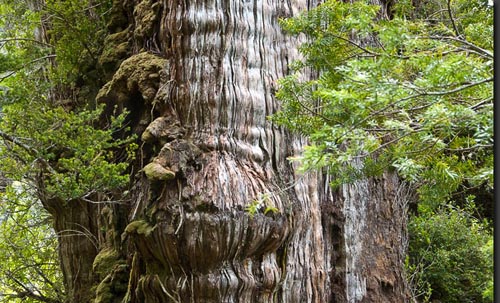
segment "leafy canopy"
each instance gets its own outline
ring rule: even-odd
[[[472,209],[463,209],[449,206],[442,208],[435,213],[416,216],[411,219],[408,228],[411,235],[410,240],[408,261],[407,265],[408,275],[414,287],[414,296],[418,298],[420,302],[428,302],[432,299],[437,299],[443,302],[455,303],[470,302],[493,302],[493,240],[489,226],[470,215],[476,211]]]
[[[300,47],[304,59],[293,63],[293,74],[281,80],[277,96],[282,102],[282,110],[272,117],[273,121],[310,137],[312,143],[298,159],[305,169],[327,168],[334,177],[334,185],[350,182],[367,175],[377,175],[388,169],[394,169],[406,180],[418,188],[421,200],[434,207],[436,202],[448,199],[451,193],[470,187],[493,188],[493,26],[492,9],[480,0],[469,1],[457,0],[447,11],[447,3],[437,2],[414,9],[408,1],[402,1],[393,8],[393,18],[382,17],[380,7],[361,1],[346,3],[339,1],[327,1],[317,8],[291,19],[281,20],[284,29],[294,34],[305,33],[309,40]],[[318,72],[318,78],[306,81],[301,73],[308,68]]]

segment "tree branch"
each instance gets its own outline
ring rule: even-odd
[[[17,138],[6,133],[0,130],[0,137],[4,139],[6,141],[8,141],[20,147],[29,153],[31,156],[36,157],[38,153],[38,151],[30,146],[22,142]]]
[[[493,101],[493,98],[488,98],[486,99],[481,101],[476,104],[469,107],[469,109],[476,110],[480,108],[484,105],[486,104],[490,104],[493,105],[493,103],[489,103]]]
[[[451,6],[451,0],[448,0],[447,3],[447,8],[448,14],[454,30],[457,37],[459,37],[461,36],[455,23],[455,21],[452,13]]]
[[[22,300],[28,298],[34,299],[41,302],[50,303],[64,303],[60,300],[51,298],[41,295],[38,295],[33,292],[29,290],[25,290],[27,291],[21,291],[16,293],[6,294],[4,292],[3,296],[10,298],[17,298]]]
[[[52,167],[45,159],[38,157],[39,156],[39,152],[34,148],[22,142],[17,138],[6,133],[0,130],[0,137],[4,139],[4,140],[12,143],[20,147],[26,151],[32,156],[36,158],[36,160],[44,165],[50,173],[54,174],[57,173]]]
[[[42,302],[51,303],[63,303],[59,300],[48,297],[45,296],[41,294],[37,294],[26,285],[18,279],[9,271],[6,274],[13,282],[21,287],[25,291],[18,291],[14,294],[8,294],[9,297],[14,298],[18,298],[22,299],[27,298],[31,298]]]
[[[332,36],[336,38],[344,41],[358,48],[364,52],[370,55],[376,57],[384,55],[382,54],[371,51],[357,43],[351,40],[338,35],[332,34]],[[409,57],[407,56],[393,55],[389,55],[389,56],[401,59],[409,59]]]
[[[428,92],[422,92],[414,96],[416,97],[421,96],[425,96],[429,95],[434,96],[438,96],[456,93],[461,91],[472,87],[475,86],[489,82],[492,82],[494,79],[494,77],[489,77],[491,78],[487,78],[480,81],[468,83],[461,86],[457,88],[451,90]]]
[[[494,145],[492,144],[478,144],[473,146],[465,148],[445,148],[444,150],[448,151],[457,152],[466,152],[475,150],[483,148],[493,148]]]
[[[459,37],[441,36],[430,36],[424,37],[426,36],[421,36],[416,38],[438,40],[449,40],[458,42],[463,44],[467,46],[471,49],[477,52],[477,53],[487,57],[491,59],[494,59],[494,54],[489,51],[482,48],[474,44],[463,39],[457,38]]]
[[[24,64],[16,70],[8,72],[5,76],[0,77],[0,82],[13,75],[19,71],[25,68],[29,65],[45,59],[55,58],[56,56],[55,54],[51,54],[51,55],[44,56],[33,60],[29,62]]]
[[[34,39],[22,38],[3,38],[5,39],[0,39],[0,43],[5,43],[15,41],[24,41],[31,42],[42,45],[48,47],[53,48],[54,46],[50,44],[40,41]]]

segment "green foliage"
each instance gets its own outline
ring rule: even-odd
[[[7,82],[8,87],[0,95],[0,105],[2,105],[2,116],[0,120],[0,136],[5,141],[0,147],[0,171],[11,180],[29,180],[38,184],[44,184],[43,188],[39,188],[39,195],[43,193],[46,198],[57,197],[65,201],[88,196],[96,192],[105,192],[125,185],[129,179],[125,173],[128,164],[125,160],[129,160],[137,145],[132,143],[135,138],[118,139],[118,133],[127,130],[122,127],[126,113],[111,118],[104,128],[100,122],[104,106],[70,110],[50,100],[51,83],[35,77],[31,78],[21,71],[16,74],[15,81]],[[120,149],[126,149],[128,154],[117,162],[117,154]],[[21,84],[18,80],[24,80]]]
[[[121,147],[136,148],[128,142],[134,138],[125,140],[113,138],[113,134],[120,129],[125,117],[123,114],[112,120],[108,129],[99,129],[94,127],[102,111],[102,106],[96,110],[85,110],[78,112],[68,111],[61,107],[55,107],[45,106],[36,102],[31,102],[31,110],[23,111],[24,106],[21,102],[8,105],[3,108],[4,117],[0,122],[0,130],[17,139],[17,144],[6,142],[5,146],[0,146],[0,157],[5,158],[0,165],[0,170],[11,179],[27,178],[34,181],[41,173],[45,174],[44,180],[45,186],[44,191],[48,198],[57,197],[65,201],[87,196],[92,193],[105,191],[123,186],[128,182],[128,175],[124,174],[128,164],[124,162],[113,162],[117,157],[113,151]]]
[[[377,6],[361,1],[347,2],[328,0],[315,9],[280,22],[284,29],[293,34],[304,34],[309,38],[299,49],[304,58],[292,64],[292,74],[280,80],[277,97],[282,103],[281,111],[271,117],[272,121],[307,136],[310,140],[302,155],[291,157],[295,161],[300,161],[303,170],[324,169],[333,177],[332,186],[349,183],[368,176],[377,176],[388,170],[395,171],[418,192],[418,213],[409,219],[410,249],[407,265],[419,300],[426,302],[435,299],[445,302],[492,302],[492,236],[485,223],[473,218],[476,208],[444,207],[477,191],[493,192],[493,8],[483,0],[429,1],[399,1],[393,6],[390,18]],[[318,77],[306,78],[312,69]],[[471,205],[470,198],[460,204]]]
[[[38,191],[47,198],[57,197],[65,201],[85,197],[97,192],[104,192],[124,186],[128,180],[125,170],[135,148],[134,137],[117,139],[128,131],[123,128],[126,112],[111,118],[103,124],[103,106],[97,106],[90,95],[78,89],[84,88],[75,86],[77,77],[87,72],[97,63],[96,57],[101,50],[105,24],[104,12],[111,6],[110,0],[88,3],[84,1],[47,1],[38,7],[28,1],[18,6],[9,0],[1,0],[0,8],[7,17],[1,24],[5,30],[0,35],[7,37],[3,44],[7,51],[3,55],[12,62],[21,62],[20,66],[5,64],[0,93],[0,103],[2,114],[0,121],[0,135],[5,143],[0,147],[1,171],[13,180],[26,179],[43,186]],[[41,60],[34,64],[32,55],[46,52],[56,61]],[[38,31],[49,36],[49,44],[29,36]],[[120,149],[127,149],[127,155],[118,157]],[[20,15],[30,16],[24,20],[14,19]],[[85,102],[80,106],[76,100],[83,98]]]
[[[267,194],[263,194],[259,195],[259,198],[252,201],[245,208],[246,211],[252,219],[257,213],[261,212],[265,215],[269,215],[278,213],[280,211],[275,206],[271,205],[271,194],[269,193],[265,193]]]
[[[125,187],[129,181],[128,164],[135,154],[135,137],[125,125],[126,111],[118,112],[95,103],[96,90],[100,81],[100,72],[97,67],[97,59],[102,51],[106,20],[111,4],[111,0],[93,1],[68,0],[62,1],[0,0],[0,175],[13,185],[0,194],[0,302],[65,302],[65,296],[57,253],[57,236],[52,231],[50,219],[38,199],[45,202],[50,198],[70,206],[73,199],[81,199],[90,202],[97,196],[113,198],[113,193]]]
[[[483,300],[486,302],[494,302],[494,282],[492,277],[490,277],[487,281],[487,282],[482,293]],[[491,265],[494,258],[494,242],[492,238],[490,238],[486,244],[482,248],[482,252],[486,259]]]
[[[47,0],[43,9],[44,14],[50,18],[50,28],[47,33],[49,38],[50,43],[54,45],[55,51],[57,58],[57,65],[55,70],[55,76],[64,84],[70,84],[78,77],[89,77],[89,73],[96,65],[99,55],[103,48],[103,42],[107,33],[105,29],[106,21],[106,13],[109,13],[112,2],[111,0],[90,1],[72,0]]]
[[[4,89],[11,83],[16,81],[16,72],[28,68],[33,72],[40,69],[52,57],[50,45],[36,39],[35,35],[39,34],[40,19],[41,15],[36,9],[32,8],[32,4],[27,1],[22,1],[0,0],[0,89]]]
[[[281,80],[277,97],[283,102],[282,110],[272,117],[273,121],[310,137],[311,143],[302,156],[294,158],[301,161],[304,170],[327,167],[334,178],[334,185],[350,182],[367,175],[376,175],[388,169],[394,169],[406,180],[418,188],[421,200],[431,204],[448,199],[451,193],[462,190],[463,185],[493,187],[493,73],[492,8],[477,1],[453,1],[453,23],[445,8],[443,19],[424,18],[413,11],[413,19],[406,15],[409,4],[401,3],[392,19],[376,17],[381,8],[358,1],[352,4],[339,1],[327,1],[317,8],[293,18],[282,21],[282,26],[292,34],[305,33],[310,39],[299,48],[305,59],[293,64],[295,73]],[[309,67],[319,73],[317,79],[305,80],[301,73]],[[438,0],[434,5],[447,6]]]
[[[493,302],[493,261],[492,246],[493,242],[488,225],[475,219],[470,214],[475,210],[471,209],[466,210],[450,207],[441,208],[435,213],[426,213],[410,219],[409,231],[412,236],[410,240],[409,262],[407,266],[413,283],[416,287],[415,294],[423,302],[429,302],[429,299],[436,299],[445,302],[453,303],[472,302],[476,303],[485,302]]]
[[[9,82],[20,81],[16,76],[18,71],[25,70],[32,74],[36,71],[43,70],[45,80],[50,80],[52,86],[64,91],[69,87],[75,89],[77,82],[97,81],[100,76],[95,67],[99,56],[102,51],[106,34],[105,26],[112,2],[111,0],[90,1],[70,0],[62,1],[58,0],[36,1],[22,0],[18,1],[8,0],[0,0],[0,13],[2,17],[0,21],[0,80],[4,80],[8,77],[13,77]]]
[[[34,197],[34,192],[25,184],[16,182],[0,195],[0,302],[10,303],[23,302],[29,303],[36,302],[46,302],[50,299],[54,302],[62,302],[64,298],[64,288],[62,284],[62,274],[59,267],[57,251],[57,241],[56,236],[50,227],[50,219]]]
[[[251,218],[253,218],[258,212],[262,207],[262,201],[260,200],[253,200],[250,204],[245,207],[245,209]]]

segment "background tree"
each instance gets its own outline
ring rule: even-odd
[[[422,302],[428,302],[435,299],[447,302],[494,302],[493,293],[493,241],[492,232],[488,222],[482,222],[473,216],[478,211],[470,208],[463,209],[450,206],[441,208],[431,214],[423,214],[413,217],[409,223],[409,230],[411,238],[409,248],[408,269],[411,281],[414,286],[414,294]]]

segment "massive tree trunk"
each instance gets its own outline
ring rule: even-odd
[[[99,93],[96,100],[131,110],[129,120],[133,130],[141,139],[141,146],[131,172],[131,189],[122,195],[128,203],[88,206],[92,213],[81,214],[86,208],[78,201],[78,211],[65,209],[53,210],[58,232],[76,226],[94,236],[70,243],[61,238],[61,255],[70,302],[106,302],[141,303],[166,302],[406,302],[408,293],[403,274],[405,243],[405,196],[396,177],[390,174],[375,180],[364,180],[335,191],[330,190],[328,176],[316,173],[300,174],[286,158],[300,152],[306,142],[271,124],[266,118],[280,107],[273,95],[277,79],[287,74],[287,66],[297,55],[298,41],[283,34],[278,25],[278,18],[294,15],[312,5],[307,1],[275,1],[197,0],[191,1],[115,0],[108,29],[110,31],[100,63],[109,80]],[[94,252],[91,239],[99,239]]]

